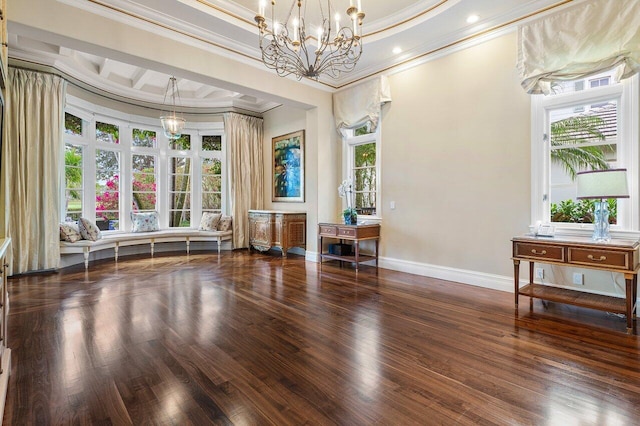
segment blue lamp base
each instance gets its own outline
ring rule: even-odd
[[[594,241],[601,242],[609,242],[611,239],[609,231],[609,213],[608,204],[607,200],[601,200],[595,202],[594,211],[594,230],[592,238]]]

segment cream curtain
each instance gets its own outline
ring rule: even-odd
[[[333,110],[337,129],[352,129],[360,127],[371,121],[372,131],[377,128],[382,105],[387,102],[391,102],[390,90],[388,80],[386,76],[381,76],[336,93],[333,96]]]
[[[228,112],[224,116],[225,133],[230,152],[230,166],[229,170],[230,186],[231,211],[233,218],[233,242],[234,248],[244,248],[249,246],[248,217],[248,209],[262,209],[264,205],[263,119]]]
[[[552,81],[577,79],[618,67],[617,78],[627,78],[640,71],[640,0],[589,0],[570,7],[560,12],[520,26],[518,30],[518,59],[517,66],[523,87],[529,94],[552,93]]]
[[[12,275],[29,271],[57,268],[59,264],[60,163],[63,150],[63,119],[66,82],[61,78],[53,75],[13,68],[9,68],[7,95],[7,137],[2,146],[2,168],[5,173],[8,209],[7,214],[7,235],[12,238]]]

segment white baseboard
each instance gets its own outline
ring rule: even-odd
[[[379,266],[382,268],[445,280],[491,289],[508,292],[513,292],[514,286],[512,277],[503,276],[475,271],[454,268],[390,258],[382,257],[379,260]]]

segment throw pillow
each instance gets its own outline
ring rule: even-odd
[[[232,217],[230,216],[222,216],[218,224],[218,228],[216,228],[220,231],[227,231],[231,229],[232,223]]]
[[[70,222],[65,223],[60,223],[60,240],[73,243],[82,239],[79,229],[77,224]]]
[[[95,224],[89,220],[85,218],[80,218],[78,221],[78,225],[79,231],[83,239],[92,241],[96,241],[102,238],[101,232]]]
[[[199,230],[212,231],[217,230],[218,224],[222,216],[220,213],[204,212],[201,220]]]
[[[155,212],[131,212],[132,232],[150,232],[159,230],[159,221],[158,212],[154,211]]]

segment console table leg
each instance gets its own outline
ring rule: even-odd
[[[358,271],[359,267],[359,241],[356,241],[355,244],[355,270]]]
[[[518,308],[519,300],[519,272],[520,260],[515,259],[513,260],[514,266],[514,283],[515,303],[515,307]]]
[[[534,262],[530,260],[529,265],[529,274],[530,304],[530,310],[533,310],[533,288],[534,266]]]
[[[627,334],[632,334],[633,330],[634,312],[635,301],[634,296],[634,285],[637,281],[634,280],[634,274],[625,274],[626,294],[626,310],[627,330]]]

